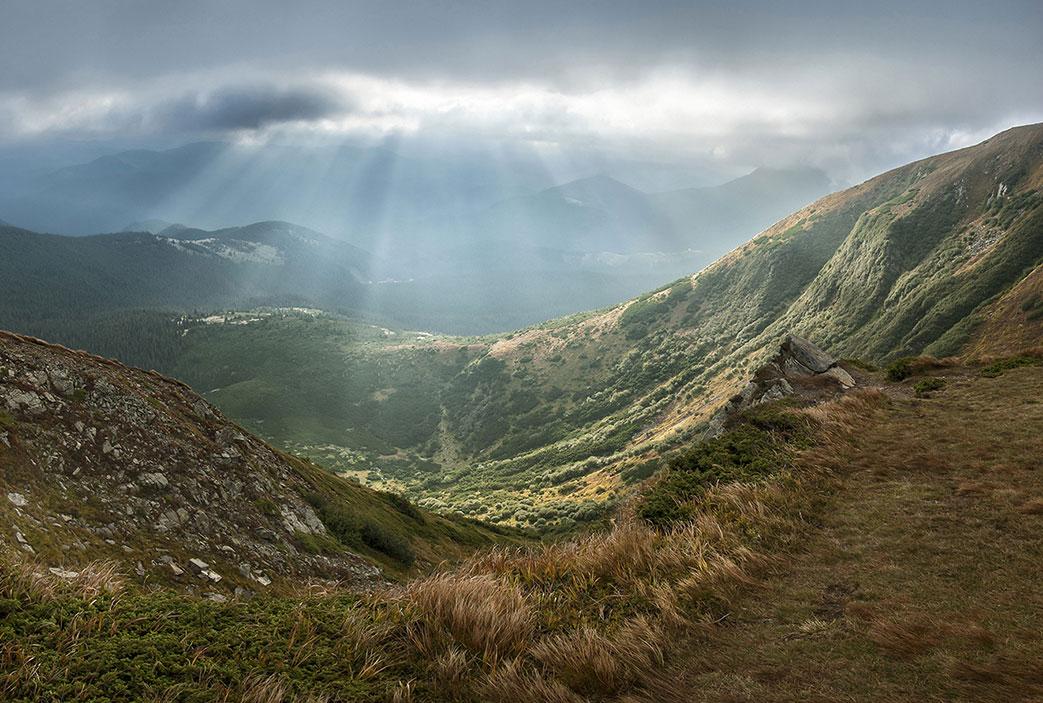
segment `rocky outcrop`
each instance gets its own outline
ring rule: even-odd
[[[784,340],[775,356],[757,371],[743,389],[720,408],[710,420],[706,433],[706,437],[715,437],[723,432],[729,420],[744,409],[797,394],[812,395],[821,395],[823,391],[831,393],[848,389],[857,385],[856,379],[834,358],[806,339],[790,333]]]
[[[260,591],[277,582],[288,584],[313,579],[337,580],[363,587],[382,581],[379,570],[348,550],[320,548],[333,541],[309,500],[314,483],[307,473],[319,471],[281,453],[233,425],[186,386],[162,376],[10,333],[0,333],[0,494],[0,527],[10,546],[31,553],[59,570],[72,572],[77,565],[99,558],[120,560],[144,582],[174,582],[211,598]]]

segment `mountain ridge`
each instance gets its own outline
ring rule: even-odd
[[[329,475],[316,467],[272,448],[229,421],[181,381],[26,336],[0,331],[0,459],[7,496],[2,508],[15,525],[15,544],[33,556],[70,572],[102,557],[121,563],[140,578],[222,598],[236,594],[293,588],[297,579],[336,580],[365,590],[410,570],[416,559],[425,566],[499,537],[481,527],[425,513],[396,497],[379,494]]]
[[[508,521],[541,513],[569,515],[579,505],[619,497],[665,450],[698,434],[717,408],[736,393],[743,377],[765,359],[773,345],[790,331],[818,341],[837,354],[886,362],[905,355],[969,353],[986,318],[1003,327],[1005,319],[989,312],[1026,278],[1037,280],[1043,256],[1043,124],[1008,130],[981,144],[909,164],[822,199],[785,218],[703,270],[619,306],[552,321],[488,340],[410,340],[371,349],[374,364],[396,363],[399,354],[422,354],[435,344],[443,355],[463,349],[454,375],[434,397],[407,381],[419,368],[405,364],[400,386],[392,374],[385,387],[399,390],[395,402],[442,408],[439,422],[426,425],[430,437],[409,449],[441,467],[438,473],[411,470],[374,457],[371,461],[418,497],[465,507]],[[287,320],[265,326],[212,329],[206,343],[216,350],[230,341],[293,334],[300,324]],[[246,417],[273,417],[241,387],[234,406]],[[1025,322],[1039,302],[1027,292],[1014,298]],[[338,355],[323,353],[316,374],[335,373]],[[293,390],[265,371],[257,378],[291,396]],[[309,455],[307,443],[283,434],[283,439]],[[198,371],[183,365],[177,373],[192,381]],[[221,386],[216,374],[206,373],[207,385]],[[234,378],[243,383],[251,374],[243,369]],[[975,353],[990,354],[987,344]]]

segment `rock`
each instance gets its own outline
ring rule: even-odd
[[[186,572],[182,568],[175,563],[171,562],[169,565],[171,569],[175,576],[181,576]]]
[[[72,377],[64,370],[58,367],[52,367],[47,370],[48,379],[51,387],[58,394],[65,397],[71,397],[76,389],[76,384]]]
[[[845,389],[854,387],[856,383],[855,379],[845,370],[839,366],[834,366],[822,374],[824,376],[836,379]]]
[[[140,561],[138,561],[135,566],[135,572],[139,577],[143,577],[145,574],[145,569],[143,563]]]
[[[79,572],[67,572],[66,569],[55,566],[51,566],[46,570],[60,579],[74,579],[79,576]]]
[[[103,443],[101,451],[103,455],[107,455],[113,452],[114,449],[110,441],[106,439]]]
[[[15,537],[16,541],[23,549],[31,554],[35,554],[35,551],[29,543],[21,532],[16,530],[15,533]]]
[[[195,573],[201,573],[209,568],[209,564],[201,559],[195,558],[191,558],[188,562],[189,568]]]
[[[227,602],[228,598],[224,595],[212,592],[206,592],[203,597],[207,600],[218,603],[223,603]]]
[[[845,390],[856,386],[856,381],[846,370],[840,367],[835,359],[809,341],[796,335],[788,335],[775,356],[766,364],[757,370],[753,378],[712,416],[707,426],[705,436],[711,438],[723,433],[729,420],[744,409],[764,403],[780,400],[795,393],[794,385],[806,384],[808,379],[830,378]]]
[[[16,388],[7,391],[4,401],[8,410],[13,411],[23,411],[31,415],[39,415],[46,412],[46,406],[42,397],[37,393],[30,391],[25,391]]]
[[[325,526],[314,511],[307,504],[296,510],[291,506],[282,504],[280,511],[283,518],[284,527],[292,534],[298,532],[310,534],[326,534]]]
[[[10,502],[17,507],[25,507],[28,503],[27,499],[21,494],[16,492],[7,492],[7,497]]]
[[[823,373],[835,365],[838,361],[804,338],[790,334],[782,344],[782,351],[788,353],[796,361],[814,373]]]
[[[144,487],[165,488],[168,486],[168,481],[165,475],[159,472],[148,472],[140,475],[138,479],[138,484]]]
[[[210,406],[203,399],[197,399],[192,405],[193,412],[201,419],[206,420],[215,419],[216,417],[215,413],[211,410]]]
[[[257,582],[263,586],[267,587],[271,585],[272,581],[271,579],[261,574],[255,574],[253,578]]]

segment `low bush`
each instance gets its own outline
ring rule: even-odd
[[[415,553],[407,540],[377,523],[373,522],[362,523],[359,533],[364,544],[395,559],[407,567],[412,566],[415,560]]]
[[[932,392],[942,389],[945,385],[944,379],[937,377],[929,377],[921,380],[914,384],[913,389],[916,396],[920,398],[929,397]]]
[[[1043,365],[1043,352],[1038,353],[1034,352],[997,360],[989,364],[982,369],[982,375],[989,377],[995,377],[1000,375],[1005,371],[1022,367]]]

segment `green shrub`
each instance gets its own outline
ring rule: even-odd
[[[377,522],[366,522],[361,527],[360,533],[363,543],[375,550],[383,553],[395,559],[407,567],[412,566],[415,560],[415,553],[407,540],[401,536],[385,528]]]
[[[342,545],[335,539],[328,535],[319,535],[298,531],[294,533],[294,538],[299,548],[308,553],[315,554],[328,554],[343,551]]]
[[[689,502],[713,484],[761,477],[771,473],[777,466],[778,453],[775,440],[769,432],[751,427],[743,427],[707,441],[668,459],[667,469],[661,478],[645,495],[638,512],[641,518],[655,527],[666,528],[690,516]]]
[[[982,375],[989,377],[995,377],[1000,375],[1005,371],[1022,367],[1043,365],[1043,357],[1033,354],[1026,354],[998,360],[986,366],[982,370]]]
[[[928,377],[917,382],[913,387],[916,396],[922,398],[929,397],[930,393],[942,389],[945,385],[944,379],[936,377]]]
[[[690,517],[692,501],[714,484],[758,479],[776,472],[788,459],[792,448],[806,443],[811,435],[811,421],[805,416],[790,412],[783,403],[767,403],[745,410],[739,417],[737,426],[726,433],[669,456],[666,461],[666,470],[644,495],[638,510],[639,516],[655,528],[667,528]]]
[[[422,524],[426,522],[422,513],[418,510],[414,504],[405,497],[399,494],[388,492],[383,492],[382,497],[393,507],[399,512],[417,522]]]
[[[631,484],[641,481],[650,477],[661,467],[661,463],[657,460],[653,460],[644,462],[628,467],[622,471],[621,476],[624,483]]]
[[[886,373],[889,380],[896,381],[901,381],[907,378],[912,374],[911,359],[907,358],[903,358],[895,361],[886,367]]]
[[[280,515],[280,511],[278,505],[270,499],[266,497],[261,497],[254,501],[254,504],[262,514],[272,517],[276,517]]]

